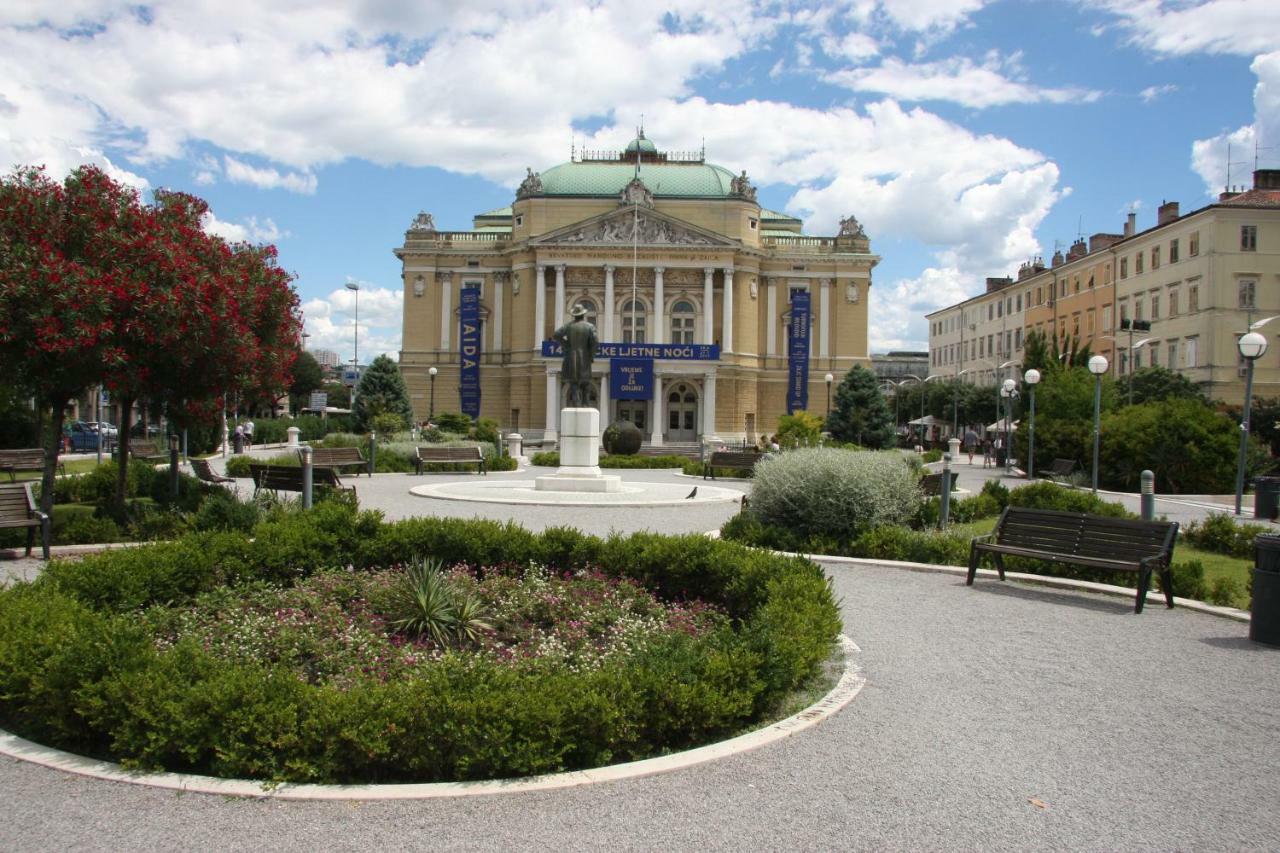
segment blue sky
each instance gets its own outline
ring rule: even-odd
[[[193,192],[212,203],[208,229],[234,239],[274,242],[303,299],[310,342],[351,357],[354,305],[346,281],[360,282],[360,360],[399,348],[401,291],[393,248],[418,210],[430,211],[441,228],[469,228],[473,214],[508,204],[526,166],[540,171],[568,159],[570,145],[618,149],[643,118],[647,135],[664,149],[693,150],[705,143],[708,160],[750,174],[764,205],[804,217],[810,234],[832,234],[841,216],[856,214],[882,256],[872,294],[872,349],[925,348],[925,313],[981,291],[984,277],[1013,273],[1021,262],[1098,231],[1118,231],[1131,208],[1147,228],[1163,200],[1179,200],[1185,212],[1210,202],[1226,181],[1227,142],[1232,142],[1232,184],[1247,184],[1254,163],[1280,168],[1280,3],[1273,0],[1040,0],[854,0],[822,3],[725,1],[552,3],[533,0],[302,2],[247,0],[166,0],[145,6],[84,0],[0,5],[0,165],[45,164],[55,176],[92,161],[145,191],[161,186]]]

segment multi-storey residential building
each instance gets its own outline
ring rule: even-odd
[[[1235,403],[1243,396],[1243,367],[1235,342],[1255,322],[1273,343],[1256,365],[1255,394],[1265,397],[1280,395],[1280,321],[1272,332],[1263,322],[1280,315],[1280,170],[1257,170],[1252,190],[1225,193],[1214,203],[1181,216],[1177,201],[1160,205],[1155,226],[1138,233],[1135,214],[1130,214],[1122,234],[1101,233],[1076,241],[1065,256],[1056,252],[1049,268],[1036,261],[1023,265],[1014,284],[994,288],[989,278],[987,292],[929,315],[931,373],[971,373],[959,356],[979,357],[983,330],[978,324],[991,314],[993,301],[1007,300],[1004,289],[1022,290],[1024,335],[1039,330],[1062,346],[1069,338],[1106,357],[1116,377],[1150,364],[1169,367],[1201,385],[1211,397]],[[1124,319],[1150,322],[1150,331],[1121,330]]]
[[[326,368],[333,369],[338,367],[339,363],[339,357],[336,352],[328,349],[311,349],[310,352],[322,368]]]
[[[1028,304],[1028,288],[1010,278],[987,278],[985,293],[958,304],[927,315],[930,326],[929,376],[964,376],[979,384],[991,384],[1010,375],[1008,371],[1021,359],[1024,335],[1024,317]]]
[[[572,153],[571,160],[536,174],[531,170],[509,206],[477,216],[472,231],[441,231],[426,212],[415,218],[395,253],[403,263],[404,303],[401,367],[418,418],[426,417],[434,393],[435,409],[458,409],[496,419],[502,426],[554,438],[567,390],[559,375],[561,361],[549,339],[578,305],[584,307],[602,342],[594,366],[598,380],[590,397],[606,421],[628,418],[656,445],[691,442],[712,437],[753,439],[760,432],[772,432],[779,417],[808,395],[808,408],[821,411],[827,372],[843,376],[855,363],[870,367],[866,312],[872,269],[878,261],[861,226],[850,216],[833,236],[806,236],[800,219],[762,209],[747,176],[707,162],[702,152],[663,153],[642,133],[621,151]]]

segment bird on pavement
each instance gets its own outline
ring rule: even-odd
[[[685,499],[692,499],[697,495],[698,488],[695,486],[691,492],[687,495]]]

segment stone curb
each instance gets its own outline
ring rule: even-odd
[[[862,650],[843,633],[838,639],[844,658],[844,670],[836,685],[822,699],[794,715],[763,728],[720,742],[670,755],[599,768],[518,779],[468,782],[369,785],[271,784],[249,780],[225,779],[188,774],[131,772],[117,764],[91,759],[34,743],[0,729],[0,754],[44,767],[96,779],[188,792],[227,796],[295,800],[333,801],[338,800],[405,800],[520,793],[555,790],[671,772],[752,750],[784,739],[805,730],[833,716],[856,698],[866,681],[854,656]]]

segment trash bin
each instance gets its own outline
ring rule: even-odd
[[[1007,455],[1007,449],[1002,446],[995,450],[996,467],[1003,467],[1006,465]]]
[[[1280,647],[1280,535],[1262,534],[1255,537],[1255,566],[1253,574],[1250,631],[1249,636],[1253,641]]]
[[[233,448],[233,453],[238,454],[242,454],[244,451],[244,435],[239,432],[235,432],[232,440]]]
[[[1280,477],[1268,476],[1264,476],[1255,478],[1254,517],[1271,520],[1277,517],[1277,511],[1280,506]]]

